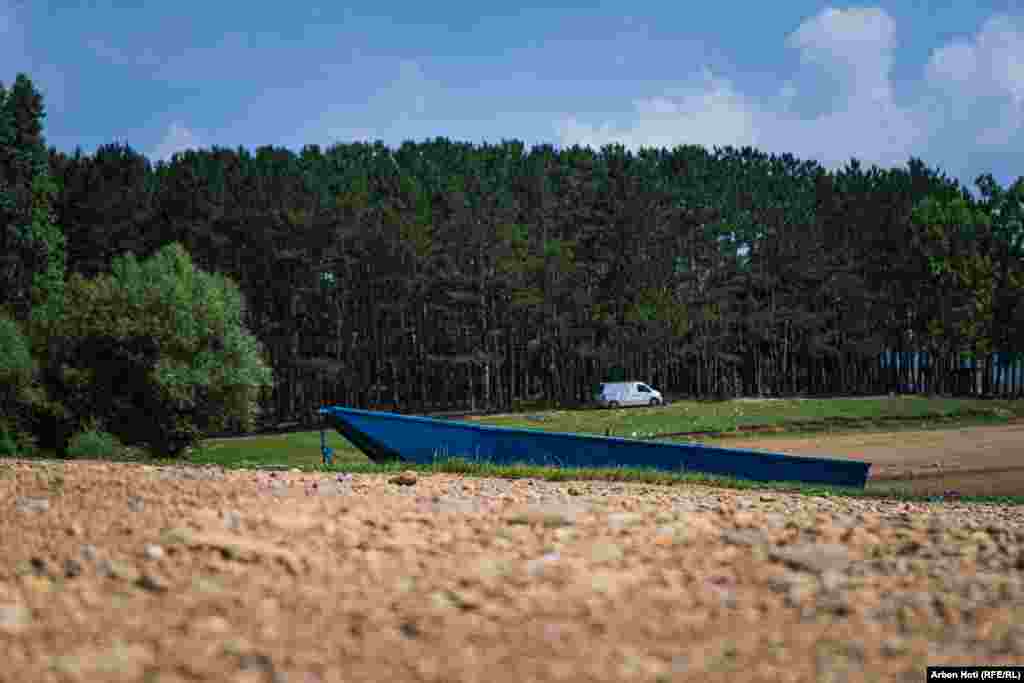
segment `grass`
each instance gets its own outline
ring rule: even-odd
[[[550,410],[538,413],[497,415],[469,420],[473,423],[587,434],[670,439],[664,435],[682,432],[714,432],[691,440],[714,443],[735,436],[751,436],[743,427],[766,426],[779,430],[773,433],[758,434],[758,438],[789,437],[825,431],[836,432],[888,431],[986,424],[1002,424],[1024,415],[1024,401],[900,397],[896,398],[702,402],[682,401],[664,407],[603,410]],[[318,431],[235,439],[216,439],[204,441],[186,457],[189,462],[236,468],[282,467],[311,471],[383,473],[404,469],[501,478],[534,478],[554,481],[607,480],[656,484],[699,484],[736,489],[767,489],[821,496],[848,496],[916,501],[935,499],[913,493],[907,488],[890,487],[880,490],[819,486],[790,482],[757,482],[693,473],[668,473],[646,469],[562,469],[524,465],[499,466],[449,459],[430,466],[412,466],[405,464],[376,465],[332,429],[326,432],[326,442],[334,451],[334,464],[323,466]],[[962,496],[963,501],[1024,505],[1024,497]]]
[[[855,427],[860,423],[912,421],[918,424],[922,421],[960,422],[964,420],[1001,421],[1024,416],[1024,401],[914,397],[826,399],[759,401],[726,401],[716,402],[682,401],[655,408],[625,408],[606,410],[553,410],[534,415],[514,414],[490,416],[472,421],[496,426],[529,427],[544,430],[603,435],[609,432],[616,436],[649,435],[656,436],[687,432],[733,433],[749,427],[784,427],[789,432],[799,428]]]

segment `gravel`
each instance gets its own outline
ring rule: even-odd
[[[643,484],[488,480],[416,473],[413,483],[394,482],[400,475],[336,475],[76,463],[63,466],[65,493],[39,498],[32,464],[15,464],[13,476],[0,480],[0,497],[24,515],[0,515],[0,640],[9,656],[0,680],[23,680],[538,681],[726,680],[920,680],[926,663],[1020,663],[1024,646],[1024,509],[953,502],[913,503]]]

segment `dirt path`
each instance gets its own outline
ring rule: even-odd
[[[781,437],[728,439],[721,445],[754,448],[797,454],[859,459],[871,462],[869,487],[905,486],[916,492],[929,494],[952,490],[965,494],[982,495],[1024,495],[1024,423],[1005,426],[882,433],[854,433],[793,438]]]
[[[1020,664],[1024,659],[1024,508],[803,497],[769,492],[740,492],[698,487],[488,480],[435,475],[401,486],[382,476],[336,476],[91,463],[46,464],[0,461],[0,681],[288,682],[417,681],[737,681],[921,681],[927,664]],[[859,435],[863,455],[883,456],[880,435]],[[854,442],[821,440],[822,452],[841,453]],[[984,430],[982,442],[1012,444],[999,430]],[[918,441],[919,461],[932,446]],[[913,438],[899,432],[889,443]]]

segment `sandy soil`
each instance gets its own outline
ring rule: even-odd
[[[927,664],[1024,664],[1024,508],[803,497],[766,491],[739,492],[700,487],[486,480],[437,475],[393,483],[386,477],[243,472],[120,464],[1,461],[0,477],[0,681],[270,681],[296,683],[359,681],[736,681],[921,681]],[[924,436],[901,434],[848,437],[814,439],[823,452],[870,458],[894,468],[943,460],[942,448]],[[994,462],[989,451],[1011,452],[1020,430],[976,429],[947,433],[951,462]]]

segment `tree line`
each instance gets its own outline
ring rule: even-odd
[[[8,187],[23,188],[18,205],[23,214],[41,192],[47,199],[55,238],[64,240],[64,278],[48,271],[42,250],[9,257],[4,303],[21,312],[31,309],[31,280],[108,277],[118,255],[150,256],[178,243],[199,269],[238,284],[241,323],[259,342],[274,378],[253,396],[265,420],[310,422],[315,408],[325,403],[414,411],[505,409],[536,399],[564,405],[585,401],[600,380],[641,378],[672,394],[699,397],[881,392],[905,386],[912,370],[918,389],[939,392],[1020,393],[1020,384],[994,384],[986,366],[1017,361],[1024,318],[1024,178],[1004,189],[988,174],[976,178],[977,195],[915,157],[903,168],[865,168],[855,159],[833,172],[813,162],[743,147],[650,149],[527,146],[518,141],[472,144],[437,138],[389,147],[380,142],[308,146],[297,152],[278,147],[193,149],[156,164],[124,144],[104,145],[91,154],[50,151],[30,163],[49,185],[26,184],[26,160],[0,150],[0,171]],[[925,362],[910,366],[882,362],[886,351],[913,351]]]

